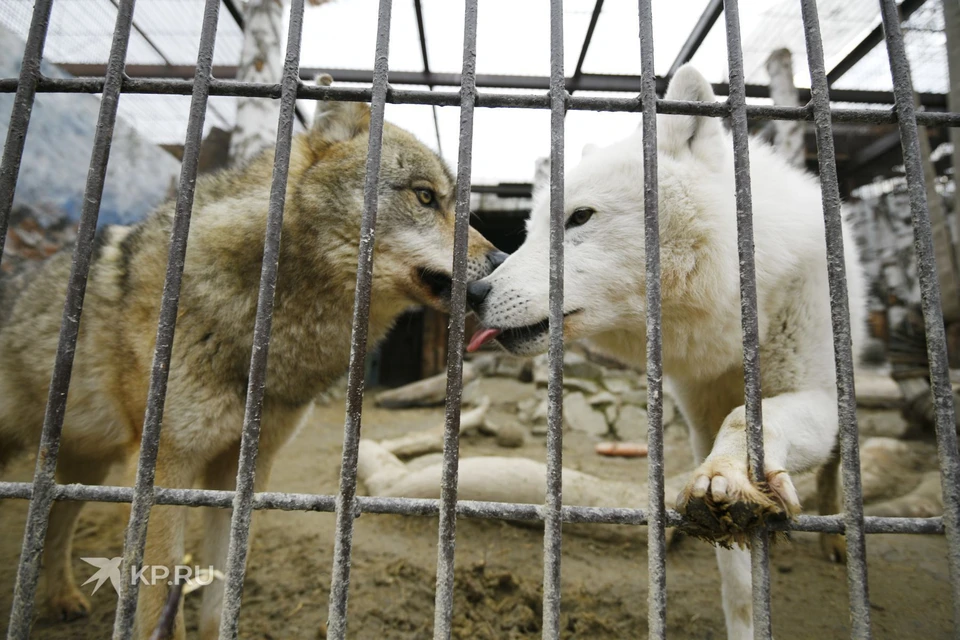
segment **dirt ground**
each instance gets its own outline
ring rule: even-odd
[[[261,512],[246,579],[240,627],[241,638],[324,638],[335,520],[334,514]],[[356,522],[349,607],[349,635],[361,639],[420,639],[432,637],[437,522],[435,518],[366,515]],[[542,531],[494,521],[458,521],[454,636],[479,640],[539,637],[541,621]],[[621,639],[646,637],[647,557],[645,543],[607,542],[575,535],[564,535],[562,565],[563,638]],[[945,540],[939,536],[874,536],[868,537],[869,573],[875,639],[953,638]],[[845,568],[822,559],[816,536],[803,534],[775,546],[771,558],[774,632],[780,638],[822,640],[849,637]],[[718,639],[725,637],[718,575],[711,547],[686,538],[673,546],[668,555],[668,633],[671,638]],[[284,449],[274,469],[270,490],[328,494],[336,493],[343,424],[342,401],[317,409],[312,424]],[[91,504],[83,511],[74,547],[74,572],[81,583],[95,571],[79,557],[120,555],[127,512],[123,505]],[[106,638],[111,634],[115,595],[107,586],[92,596],[92,617],[71,623],[58,622],[40,603],[32,637],[45,640]],[[0,501],[0,611],[6,624],[27,508],[25,500]],[[564,465],[617,480],[646,479],[645,460],[601,459],[593,453],[593,441],[581,433],[565,433]],[[442,409],[390,411],[367,406],[364,413],[364,437],[380,439],[441,423]],[[544,439],[529,436],[522,449],[499,449],[490,437],[465,438],[462,455],[515,455],[544,460]],[[667,431],[668,475],[689,466],[684,433],[672,428]],[[29,481],[34,463],[26,458],[5,474],[4,480]],[[187,629],[195,631],[200,594],[186,596]],[[195,511],[186,550],[197,553],[201,533]],[[112,485],[125,483],[120,469],[108,480]]]

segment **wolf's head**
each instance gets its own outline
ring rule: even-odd
[[[455,179],[441,158],[405,130],[387,123],[384,127],[379,182],[372,298],[375,313],[391,315],[413,304],[423,304],[445,310],[449,303],[454,236]],[[305,155],[301,160],[304,167],[292,194],[307,224],[315,226],[312,236],[324,238],[319,248],[322,258],[336,270],[330,277],[343,276],[351,294],[355,278],[362,212],[371,113],[367,103],[319,102],[312,128],[305,138]],[[468,241],[467,281],[483,278],[500,264],[506,256],[470,227]],[[323,211],[323,216],[310,215],[311,211]]]
[[[644,326],[645,292],[644,207],[642,139],[639,131],[628,138],[607,148],[586,147],[581,163],[566,176],[564,199],[564,334],[567,341],[622,329],[635,331]],[[659,199],[662,276],[665,304],[668,290],[675,292],[695,266],[696,247],[690,246],[701,232],[697,213],[705,201],[696,192],[700,183],[708,183],[707,174],[723,171],[727,163],[721,123],[714,117],[658,116]],[[514,354],[540,353],[547,349],[550,212],[549,196],[537,201],[528,221],[526,241],[495,273],[470,285],[467,296],[485,328],[477,333],[469,346],[472,351],[493,338]],[[679,69],[666,94],[667,100],[714,101],[711,87],[699,73],[689,66]]]

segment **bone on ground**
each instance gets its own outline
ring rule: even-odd
[[[526,458],[482,456],[461,458],[459,465],[458,500],[504,502],[542,505],[545,499],[546,469],[545,464]],[[427,465],[414,462],[406,464],[379,443],[369,440],[360,440],[358,476],[370,496],[436,499],[440,497],[442,459],[432,458]],[[570,469],[563,469],[563,496],[565,504],[590,507],[644,507],[647,503],[647,485],[641,482],[621,482],[606,480]],[[627,537],[640,539],[646,536],[646,527],[632,527],[583,525],[574,532],[601,537]],[[671,507],[673,498],[686,483],[684,474],[666,479],[667,504]]]
[[[441,424],[438,426],[404,435],[400,437],[381,441],[380,446],[399,458],[410,458],[429,453],[443,451],[445,425]],[[460,431],[461,435],[476,429],[482,429],[485,425],[485,417],[491,403],[489,397],[484,397],[478,406],[468,411],[462,412],[460,418]]]

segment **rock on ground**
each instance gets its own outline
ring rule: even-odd
[[[576,392],[565,396],[563,403],[563,413],[564,423],[567,428],[597,436],[601,436],[607,433],[608,428],[605,416],[601,412],[593,410],[583,393]]]

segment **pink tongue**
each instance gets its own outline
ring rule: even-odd
[[[484,344],[496,338],[502,331],[498,329],[484,328],[477,331],[471,338],[467,347],[467,352],[476,352]]]

